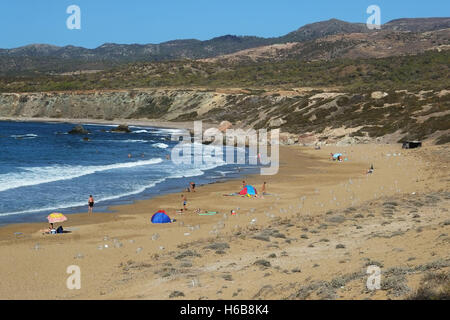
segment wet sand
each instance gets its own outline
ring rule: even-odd
[[[427,272],[448,272],[450,263],[449,178],[447,165],[449,157],[448,147],[427,146],[414,150],[402,150],[400,145],[359,145],[344,147],[325,147],[320,150],[296,146],[280,148],[280,172],[273,176],[252,175],[243,178],[259,190],[266,180],[268,194],[264,198],[228,197],[223,195],[241,190],[242,179],[196,187],[196,193],[187,193],[189,210],[184,214],[176,214],[182,205],[181,192],[111,208],[115,213],[74,214],[62,225],[72,233],[60,235],[43,235],[37,230],[48,227],[46,223],[13,225],[0,228],[0,256],[1,299],[305,299],[402,299],[414,292]],[[366,287],[368,265],[380,265],[382,272],[381,290],[369,291]],[[75,264],[81,269],[81,290],[68,290],[66,268]],[[150,224],[150,217],[159,209],[164,209],[177,222],[163,225]],[[341,163],[329,161],[329,153],[340,151],[349,159]],[[199,216],[193,212],[197,209],[220,212],[211,216]],[[372,175],[365,174],[372,163],[375,169]],[[229,214],[233,208],[238,215]]]

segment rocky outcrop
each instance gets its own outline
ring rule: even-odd
[[[115,128],[111,129],[112,132],[121,133],[130,133],[131,131],[128,126],[129,125],[122,124],[120,125]]]
[[[75,127],[68,132],[68,134],[80,134],[82,135],[89,134],[89,131],[85,129],[82,125],[76,125]]]

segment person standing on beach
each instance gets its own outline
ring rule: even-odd
[[[187,206],[187,197],[183,194],[181,195],[183,202],[183,211],[187,211],[186,204]]]
[[[93,212],[94,200],[93,196],[91,195],[89,196],[88,205],[88,213],[91,214]]]
[[[266,192],[266,182],[264,182],[261,189],[261,193],[263,196]]]
[[[193,192],[195,192],[195,183],[194,182],[190,182],[190,190]]]

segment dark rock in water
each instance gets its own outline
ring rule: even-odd
[[[128,126],[129,125],[119,125],[119,126],[111,130],[112,132],[125,133],[130,133],[131,131]]]
[[[85,129],[82,125],[76,125],[73,129],[68,132],[70,134],[89,134],[89,131]]]
[[[85,137],[84,136],[83,141],[89,141],[91,140],[87,137]]]

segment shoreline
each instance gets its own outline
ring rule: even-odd
[[[179,193],[169,194],[117,207],[114,214],[72,215],[64,226],[73,230],[70,234],[44,236],[36,232],[39,225],[21,225],[22,230],[0,228],[0,254],[8,257],[0,267],[0,272],[5,280],[0,290],[0,297],[11,299],[166,299],[175,291],[183,292],[181,299],[396,299],[410,293],[406,288],[416,289],[424,272],[415,270],[449,270],[448,245],[439,234],[450,230],[450,226],[444,223],[450,195],[445,195],[445,172],[438,168],[442,160],[434,153],[445,153],[445,147],[427,147],[417,150],[402,150],[400,145],[356,145],[340,148],[350,159],[341,163],[329,161],[329,154],[338,147],[325,147],[320,150],[295,146],[280,146],[280,172],[274,176],[248,175],[244,179],[259,189],[263,181],[268,181],[268,191],[272,195],[261,198],[224,197],[223,194],[235,191],[241,186],[240,179],[200,186],[195,194],[188,194],[188,213],[181,215],[173,214],[181,205]],[[368,260],[382,264],[386,280],[399,268],[409,268],[412,272],[401,286],[370,292],[363,291],[366,278],[350,277],[350,272],[359,272]],[[66,267],[73,264],[81,266],[83,277],[81,290],[66,290]],[[165,225],[152,225],[148,219],[159,209],[164,209],[176,222]],[[215,216],[200,216],[193,213],[196,208],[219,211]],[[346,281],[336,289],[332,285],[321,287],[322,283],[333,280]],[[375,170],[373,175],[364,174],[373,161]],[[14,236],[15,231],[23,231],[23,236]],[[230,209],[236,210],[238,215],[230,216]],[[258,268],[257,261],[263,261],[265,265]],[[45,286],[50,280],[54,286]],[[418,213],[422,218],[412,218]]]
[[[111,120],[84,118],[57,118],[35,117],[37,118],[29,117],[0,117],[0,121],[5,122],[27,122],[50,123],[58,123],[81,124],[113,125],[117,125],[125,124],[130,126],[155,127],[165,129],[180,129],[193,130],[193,121],[179,122],[161,121],[146,119],[148,120],[140,119],[117,119]],[[218,124],[202,122],[202,124],[204,129],[212,128],[216,128]]]
[[[133,203],[116,205],[107,205],[107,211],[95,212],[92,216],[87,216],[87,212],[77,212],[66,214],[71,218],[67,221],[72,225],[71,221],[75,224],[88,225],[92,223],[101,223],[116,220],[118,219],[120,215],[127,211],[127,209],[141,203],[162,201],[175,195],[177,195],[184,192],[177,192],[173,191],[153,196],[149,198],[130,200]],[[19,229],[25,231],[20,233],[29,233],[36,229],[38,225],[48,225],[46,221],[41,222],[37,222],[14,223],[9,223],[4,225],[0,225],[0,242],[3,240],[10,240],[16,237],[4,237],[5,233],[10,233],[11,230]],[[196,186],[196,190],[200,190],[220,184],[224,185],[228,185],[232,184],[241,185],[240,181],[259,177],[259,175],[255,173],[245,173],[236,177],[230,178],[223,181],[218,181],[206,184]],[[284,146],[280,146],[280,149],[287,150],[292,147]],[[249,170],[254,168],[245,168]],[[235,190],[239,191],[239,187]],[[186,194],[191,195],[191,192]],[[87,217],[87,220],[82,220]]]
[[[101,210],[97,212],[108,214],[112,213],[110,208],[128,204],[132,204],[137,201],[150,199],[158,197],[157,192],[150,190],[157,186],[153,186],[137,194],[127,195],[115,199],[103,201],[97,206]],[[20,118],[8,119],[0,117],[0,121],[27,122],[46,123],[55,124],[59,123],[78,124],[107,125],[118,125],[123,124],[122,120],[117,120],[120,122],[104,120],[100,121],[88,119],[67,119],[39,118]],[[129,126],[139,126],[166,129],[179,129],[188,128],[193,122],[178,123],[163,122],[153,121],[140,120],[128,122]],[[200,176],[177,178],[169,178],[169,180],[178,179],[178,180],[189,179],[196,179],[202,181],[198,186],[201,184],[210,184],[217,183],[206,172],[216,170],[221,167],[216,167],[211,169],[205,170],[204,174]],[[256,166],[243,165],[241,168],[241,173],[232,172],[230,178],[224,177],[224,181],[240,179],[244,175],[246,175],[260,167]],[[75,207],[67,207],[53,209],[56,211],[67,211],[67,214],[72,215],[79,213],[83,206],[77,206]],[[11,225],[22,224],[26,224],[29,222],[5,222],[0,225],[1,228]],[[177,192],[173,186],[170,190],[162,191],[162,194],[172,194]],[[17,214],[20,215],[31,215],[35,213],[41,213],[46,210],[36,211],[34,213],[28,212]],[[32,219],[29,223],[41,223]],[[123,204],[120,202],[126,202]]]
[[[105,215],[112,215],[117,213],[121,207],[135,204],[136,202],[143,201],[152,200],[160,197],[182,193],[184,191],[167,190],[162,192],[158,195],[155,190],[149,193],[147,189],[140,193],[130,196],[126,196],[112,200],[101,201],[100,203],[105,202],[105,204],[95,206],[94,209],[99,207],[105,210],[94,211],[94,214]],[[249,167],[241,168],[242,173],[232,177],[227,178],[225,177],[220,181],[212,181],[212,178],[206,175],[207,171],[216,169],[221,167],[217,167],[213,169],[206,170],[203,176],[189,177],[192,181],[192,178],[200,178],[200,180],[211,180],[211,182],[201,183],[196,183],[196,189],[201,188],[205,186],[241,180],[243,178],[258,174],[250,172],[258,168]],[[78,206],[80,207],[58,208],[53,211],[63,212],[69,219],[69,217],[86,214],[86,212],[80,212],[78,209],[85,206]],[[27,230],[29,225],[34,225],[46,223],[45,221],[31,221],[29,222],[8,222],[0,225],[0,232],[2,228],[19,226],[24,225]],[[19,215],[33,215],[33,213],[25,213]],[[168,178],[171,179],[184,179],[182,178]],[[49,214],[53,210],[47,210]],[[123,202],[125,203],[118,204],[118,202]],[[155,187],[155,186],[148,188],[150,189]],[[2,239],[0,236],[0,242]]]

